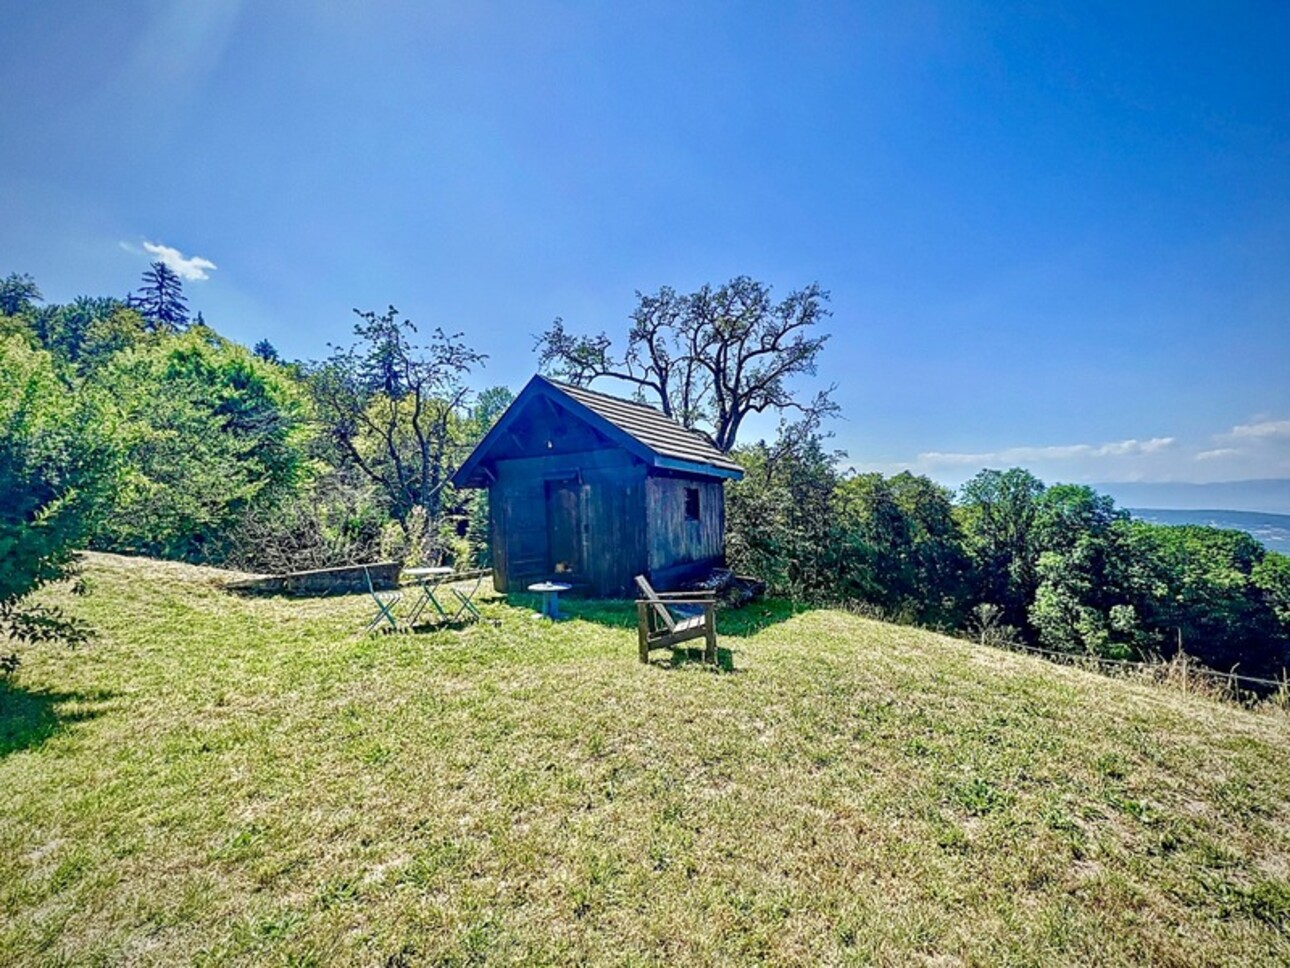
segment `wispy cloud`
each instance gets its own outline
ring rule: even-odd
[[[138,254],[146,253],[156,260],[161,262],[183,279],[189,281],[199,281],[209,279],[208,270],[218,269],[216,264],[209,259],[199,256],[185,257],[181,251],[173,247],[162,244],[143,241],[141,250],[136,246],[127,242],[119,243],[124,250]]]
[[[855,462],[858,469],[896,473],[906,470],[928,475],[944,483],[956,484],[981,468],[1017,466],[1029,468],[1042,478],[1080,482],[1149,480],[1201,482],[1290,476],[1290,421],[1284,413],[1252,413],[1243,423],[1201,436],[1165,436],[1086,443],[998,447],[974,452],[927,450],[910,457]]]
[[[1036,446],[1018,446],[995,451],[971,453],[941,452],[925,452],[918,455],[919,464],[930,467],[972,465],[981,466],[993,464],[1024,464],[1032,462],[1141,455],[1160,452],[1174,445],[1175,437],[1158,437],[1145,440],[1131,439],[1105,443],[1099,445],[1083,444]]]
[[[1237,425],[1226,436],[1234,439],[1265,438],[1290,438],[1290,420],[1263,420],[1252,423]]]

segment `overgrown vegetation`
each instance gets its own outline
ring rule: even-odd
[[[74,550],[85,542],[98,516],[103,513],[115,484],[120,457],[112,440],[112,425],[96,393],[75,394],[58,373],[51,355],[15,334],[0,338],[0,647],[15,642],[31,643],[59,639],[75,642],[85,639],[86,629],[54,609],[33,604],[27,598],[34,590],[72,573]],[[18,654],[7,648],[0,650],[0,679],[12,674],[18,666]]]
[[[629,604],[567,602],[568,623],[534,622],[530,600],[484,605],[488,621],[457,632],[355,637],[371,606],[366,596],[312,601],[232,598],[219,590],[220,573],[184,565],[93,555],[85,568],[93,593],[76,599],[58,585],[40,596],[100,628],[100,641],[86,651],[39,650],[0,707],[0,965],[59,964],[860,963],[1274,965],[1290,960],[1290,729],[1283,713],[1253,712],[830,610],[800,611],[781,601],[721,615],[722,644],[735,648],[736,674],[640,666]]]
[[[1266,550],[1245,532],[1194,526],[1165,526],[1132,520],[1107,497],[1078,484],[1047,486],[1025,470],[982,471],[955,495],[928,480],[905,473],[891,477],[843,474],[818,433],[787,430],[776,445],[762,443],[734,452],[747,471],[744,480],[728,487],[729,551],[737,565],[769,580],[773,592],[807,602],[867,607],[873,614],[1002,643],[1023,642],[1065,653],[1115,659],[1160,659],[1184,652],[1214,669],[1276,679],[1290,666],[1289,558]]]

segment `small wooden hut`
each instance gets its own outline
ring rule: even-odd
[[[666,590],[724,564],[725,544],[724,481],[743,477],[739,466],[698,435],[651,407],[535,375],[452,477],[455,487],[488,488],[494,584],[499,591],[523,591],[529,583],[550,580],[568,582],[580,593],[599,598],[631,595],[634,575],[645,574],[657,589]]]

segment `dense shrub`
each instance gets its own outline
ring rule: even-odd
[[[58,371],[49,353],[36,349],[18,334],[0,339],[0,634],[25,641],[80,634],[56,613],[34,607],[23,601],[35,588],[68,575],[76,548],[81,547],[107,503],[116,485],[119,455],[112,443],[112,429],[94,394],[78,393]],[[3,665],[11,672],[14,661],[9,657]]]
[[[129,473],[119,498],[96,537],[97,548],[198,561],[221,561],[228,554],[230,538],[240,522],[258,514],[272,513],[295,494],[309,473],[305,450],[308,424],[303,394],[290,376],[280,367],[256,358],[247,349],[197,330],[120,352],[94,374],[94,384],[111,390],[124,432]]]

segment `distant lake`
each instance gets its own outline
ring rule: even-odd
[[[1267,549],[1290,555],[1290,515],[1242,511],[1158,509],[1128,508],[1133,518],[1164,525],[1199,525],[1245,531],[1261,542]]]

